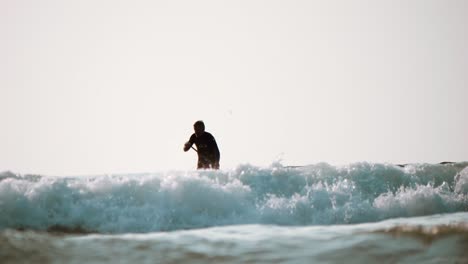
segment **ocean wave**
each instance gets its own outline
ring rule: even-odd
[[[384,229],[373,231],[375,233],[382,233],[389,234],[395,236],[406,236],[404,235],[413,236],[419,236],[426,239],[440,238],[442,237],[454,235],[461,235],[468,236],[468,223],[456,223],[452,224],[438,225],[433,226],[413,225],[405,225],[395,226],[391,228]]]
[[[324,163],[292,168],[277,163],[265,168],[248,165],[240,165],[236,169],[223,171],[172,171],[142,174],[69,177],[55,177],[35,175],[22,175],[6,172],[0,174],[0,229],[67,230],[80,230],[84,232],[115,233],[160,231],[244,224],[315,225],[347,224],[373,222],[393,218],[468,211],[468,168],[468,162],[449,164],[412,164],[402,167],[390,164],[357,163],[344,166],[334,166]]]

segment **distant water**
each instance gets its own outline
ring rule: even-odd
[[[468,263],[468,162],[448,164],[410,164],[403,167],[390,164],[357,163],[344,166],[333,166],[323,163],[300,167],[286,167],[278,163],[266,168],[242,164],[233,170],[217,171],[173,171],[140,174],[69,177],[55,177],[36,175],[19,175],[9,172],[0,173],[0,263],[103,263],[247,263],[361,263],[365,262],[394,263]]]

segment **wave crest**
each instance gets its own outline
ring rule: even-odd
[[[244,164],[231,171],[175,171],[147,174],[113,175],[60,178],[34,175],[18,175],[8,172],[0,173],[0,229],[8,228],[46,230],[55,227],[110,233],[143,232],[196,228],[220,225],[247,224],[314,225],[342,224],[372,222],[390,218],[468,211],[468,171],[463,169],[468,163],[462,163],[445,165],[417,164],[400,167],[390,164],[357,163],[346,166],[334,166],[323,163],[303,167],[289,168],[276,163],[267,169]]]

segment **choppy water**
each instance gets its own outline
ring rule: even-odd
[[[325,163],[293,168],[275,164],[267,168],[244,165],[230,171],[174,171],[144,174],[73,177],[51,177],[35,175],[18,175],[8,172],[0,173],[0,263],[18,263],[36,261],[47,263],[139,262],[144,263],[308,263],[312,261],[327,263],[352,263],[373,262],[396,263],[468,263],[468,167],[466,162],[453,164],[412,164],[402,167],[389,164],[358,163],[345,166],[332,166]]]

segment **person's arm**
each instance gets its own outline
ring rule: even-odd
[[[220,165],[220,153],[216,143],[216,141],[214,141],[215,155],[215,161],[214,166],[213,168],[217,170],[219,169]]]
[[[186,153],[191,148],[194,142],[194,135],[192,135],[189,140],[189,141],[184,144],[184,147],[183,149]]]
[[[218,147],[216,141],[214,141],[214,148],[215,158],[217,162],[218,164],[220,160],[220,152]]]
[[[211,145],[212,150],[211,150],[214,156],[215,161],[219,169],[220,153],[220,152],[215,139],[212,135],[212,147]]]

